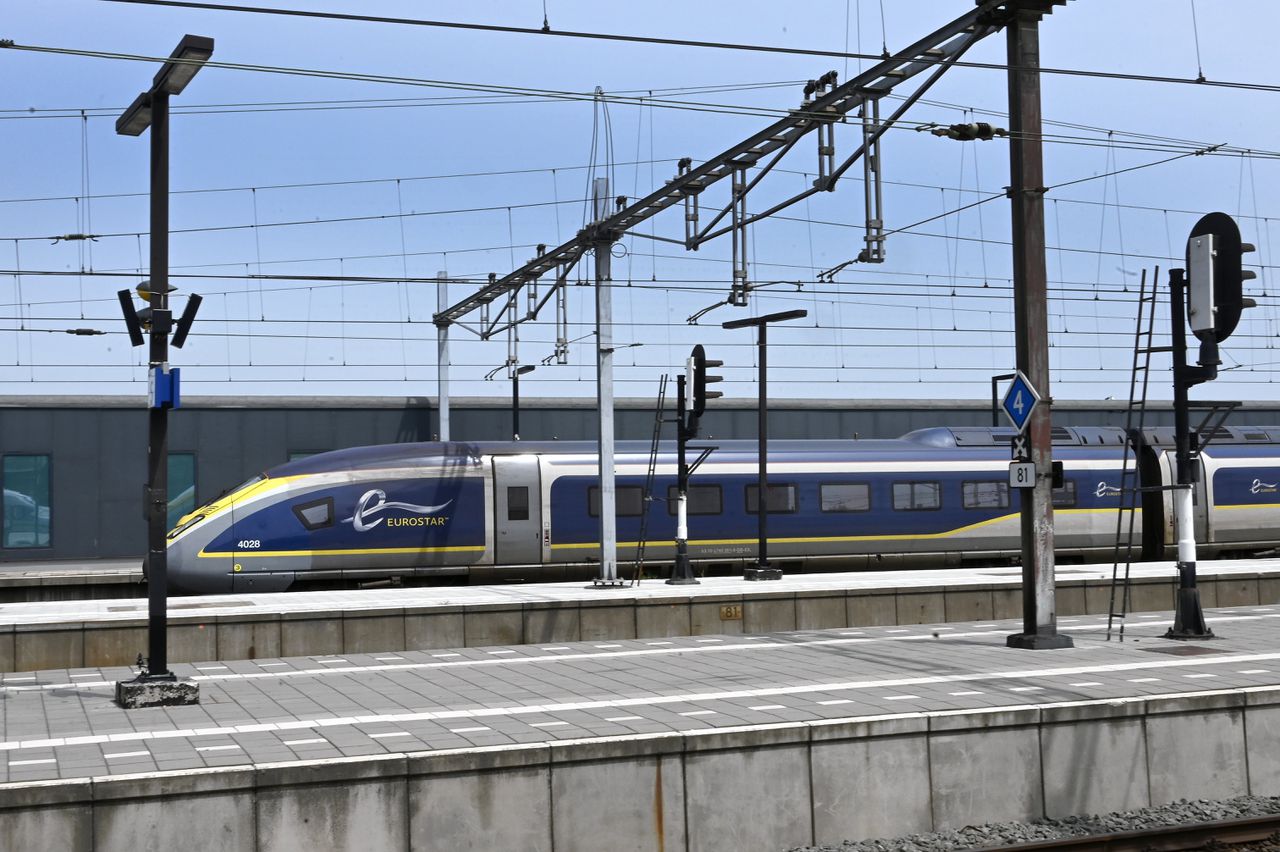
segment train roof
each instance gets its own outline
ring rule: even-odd
[[[291,461],[268,470],[268,475],[273,477],[348,470],[374,469],[399,464],[476,467],[485,456],[544,455],[567,457],[595,456],[598,447],[595,441],[499,441],[491,442],[418,442],[357,447],[323,453]],[[861,439],[815,440],[773,439],[769,441],[770,453],[822,458],[879,454],[888,457],[971,449],[1008,447],[1017,433],[1011,427],[935,427],[912,431],[898,439]],[[1124,430],[1113,427],[1057,427],[1052,427],[1053,446],[1089,448],[1111,447],[1118,449],[1124,445]],[[1280,427],[1222,427],[1213,435],[1212,444],[1280,444]],[[755,439],[708,440],[692,441],[690,448],[715,446],[718,460],[730,456],[755,457],[758,445]],[[1161,427],[1142,431],[1143,443],[1160,449],[1173,447],[1173,428]],[[614,449],[618,457],[647,457],[651,449],[650,441],[618,440]],[[659,444],[659,453],[664,456],[674,455],[677,446],[670,440]]]

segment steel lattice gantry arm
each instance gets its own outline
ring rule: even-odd
[[[848,81],[820,94],[768,127],[696,167],[687,167],[662,187],[580,231],[574,238],[541,255],[435,315],[435,324],[450,324],[553,271],[571,268],[592,246],[614,241],[640,223],[677,204],[696,198],[703,190],[725,178],[736,178],[734,195],[746,193],[805,134],[831,125],[867,102],[876,102],[903,82],[931,69],[935,73],[864,140],[863,145],[838,168],[830,157],[830,138],[820,139],[820,156],[829,158],[812,188],[747,218],[734,199],[705,228],[687,227],[684,243],[688,249],[783,209],[818,191],[831,191],[842,174],[971,46],[1005,26],[1012,9],[1043,6],[1045,12],[1066,0],[982,0],[975,9]],[[750,182],[744,181],[744,172],[772,154],[773,158]],[[713,226],[731,212],[735,222],[712,231]],[[487,338],[493,328],[481,332]]]

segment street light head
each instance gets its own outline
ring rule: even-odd
[[[170,56],[170,61],[165,62],[153,80],[153,91],[162,91],[170,95],[177,95],[182,92],[207,60],[211,58],[214,47],[214,39],[190,34],[184,36]]]
[[[150,126],[152,118],[151,97],[150,92],[141,93],[117,120],[116,125],[116,133],[120,135],[139,136]]]
[[[807,310],[791,310],[793,311],[780,312],[758,317],[750,317],[737,320],[728,321],[722,324],[723,329],[734,329],[755,326],[762,326],[766,324],[803,318],[807,316]]]
[[[536,369],[536,365],[524,365],[517,368],[515,374],[518,375],[524,375],[528,373],[532,372]]]

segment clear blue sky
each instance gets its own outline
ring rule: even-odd
[[[22,46],[166,56],[184,33],[213,36],[218,62],[545,90],[648,94],[678,102],[740,106],[748,115],[612,103],[606,119],[593,103],[219,68],[205,68],[173,106],[171,272],[180,295],[199,291],[206,299],[190,343],[173,357],[188,395],[435,395],[435,285],[249,278],[245,276],[433,277],[439,271],[477,281],[523,264],[538,243],[557,244],[582,226],[589,164],[613,163],[614,194],[642,195],[673,175],[678,157],[708,158],[773,120],[761,111],[798,107],[803,82],[834,67],[844,79],[858,72],[858,61],[61,0],[11,0],[0,33]],[[1166,159],[1193,143],[1224,143],[1256,154],[1191,157],[1051,191],[1046,206],[1054,397],[1094,399],[1126,395],[1139,271],[1171,264],[1199,213],[1220,209],[1237,216],[1264,269],[1251,287],[1259,303],[1223,350],[1228,371],[1203,397],[1275,401],[1280,327],[1272,285],[1280,166],[1276,92],[1048,75],[1042,85],[1046,131],[1046,181],[1053,185]],[[129,348],[113,294],[146,276],[148,140],[114,135],[114,118],[151,80],[154,63],[0,49],[0,271],[0,394],[144,392],[143,350]],[[751,230],[751,280],[788,282],[755,293],[749,312],[808,308],[809,319],[771,335],[771,389],[777,397],[843,398],[982,398],[990,375],[1013,367],[1007,201],[997,200],[890,237],[884,265],[849,265],[832,283],[816,283],[817,273],[856,255],[862,241],[861,167],[835,193],[818,196]],[[1042,24],[1042,60],[1045,66],[1171,76],[1279,83],[1269,62],[1280,9],[1265,0],[1218,2],[1187,0],[1074,0]],[[749,332],[718,329],[745,310],[722,307],[693,327],[685,319],[726,296],[730,279],[726,238],[688,255],[678,246],[627,237],[614,260],[616,343],[641,343],[617,355],[618,395],[651,397],[660,373],[676,371],[695,342],[726,362],[727,396],[754,395],[755,362]],[[675,3],[607,4],[547,0],[551,28],[865,52],[898,49],[971,8],[970,0],[834,0],[804,4]],[[910,129],[927,122],[1006,121],[1004,72],[962,68],[951,71],[884,141],[886,226],[898,229],[998,191],[1009,181],[1005,142],[961,144]],[[283,2],[264,5],[538,27],[542,3]],[[521,384],[527,397],[594,394],[591,289],[573,286],[568,296],[574,346],[566,366],[541,366]],[[454,396],[506,395],[509,385],[482,379],[508,356],[505,336],[483,343],[459,330],[453,356]],[[756,211],[813,179],[816,143],[806,139],[748,201]],[[536,365],[553,350],[552,310],[521,328],[519,358]],[[678,209],[641,228],[668,237],[683,233]],[[967,59],[1002,62],[1002,34],[974,48]],[[836,130],[839,159],[856,148],[859,129],[852,124]],[[728,189],[719,186],[703,198],[704,222]],[[96,242],[31,239],[77,233],[102,234]],[[62,328],[106,329],[104,337],[70,337]],[[1167,374],[1157,372],[1151,396],[1168,398]],[[125,272],[124,277],[40,273]],[[453,301],[474,288],[455,284]]]

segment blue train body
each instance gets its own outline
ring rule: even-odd
[[[446,575],[509,575],[532,579],[594,573],[598,554],[598,482],[593,444],[528,442],[480,444],[403,444],[335,451],[280,465],[182,520],[169,537],[170,586],[194,593],[279,590],[305,583],[343,584]],[[1020,492],[1007,486],[1010,430],[939,428],[919,431],[892,441],[776,441],[770,447],[769,556],[791,567],[834,568],[937,566],[1016,558],[1020,550]],[[1197,524],[1202,554],[1255,551],[1280,546],[1280,430],[1230,430],[1203,453]],[[1054,492],[1056,545],[1060,558],[1109,558],[1115,545],[1124,460],[1120,429],[1055,429],[1054,457],[1065,464],[1065,483]],[[690,481],[689,552],[696,565],[738,568],[756,555],[756,444],[724,441]],[[622,443],[616,457],[618,561],[635,559],[643,512],[648,512],[646,561],[661,564],[673,559],[675,462],[673,447],[659,454],[652,500],[643,500],[648,446]],[[1167,491],[1140,491],[1140,520],[1131,541],[1145,558],[1160,558],[1172,535]],[[1155,429],[1147,433],[1135,465],[1142,485],[1169,484],[1171,435]]]

